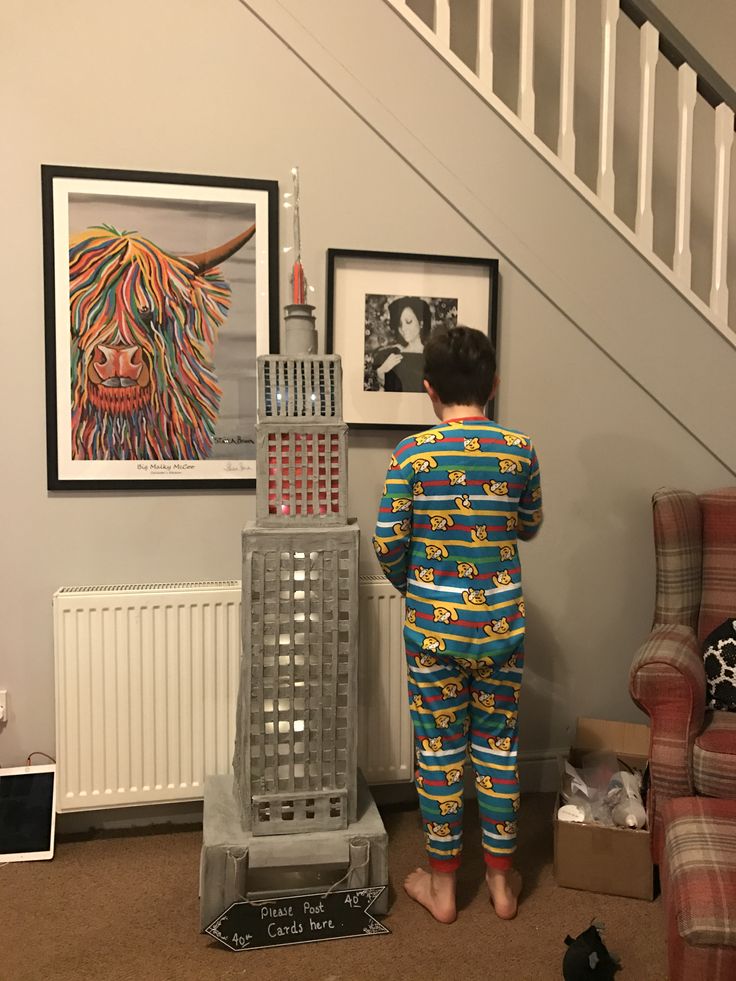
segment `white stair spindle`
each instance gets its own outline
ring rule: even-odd
[[[616,44],[616,31],[619,14],[619,0],[603,0],[603,37],[599,147],[599,166],[597,182],[597,193],[604,205],[613,210],[615,183],[613,168],[613,153],[615,86]]]
[[[676,195],[675,247],[673,261],[673,271],[684,286],[690,287],[692,260],[690,244],[691,236],[690,228],[692,180],[693,135],[693,122],[696,93],[697,75],[689,65],[683,63],[678,70],[678,149]]]
[[[576,0],[563,0],[561,67],[560,100],[560,116],[557,151],[561,161],[571,172],[575,172],[574,94],[576,19]]]
[[[653,222],[652,187],[656,67],[659,54],[659,32],[648,22],[642,26],[640,33],[640,59],[641,73],[639,147],[637,208],[635,220],[635,231],[644,249],[651,252],[653,245]]]
[[[476,73],[481,83],[489,90],[493,91],[493,61],[492,38],[492,8],[493,0],[478,0],[478,21],[476,59]]]
[[[439,43],[443,46],[449,49],[450,45],[450,0],[435,0],[435,16],[434,20],[435,30]]]
[[[534,0],[521,0],[520,59],[519,78],[518,113],[521,122],[534,133],[535,121],[535,96],[533,83],[534,69]]]
[[[723,321],[727,323],[728,313],[727,259],[728,243],[729,191],[731,152],[734,136],[734,111],[723,102],[715,109],[715,181],[713,235],[712,282],[710,296],[710,306],[714,314]]]

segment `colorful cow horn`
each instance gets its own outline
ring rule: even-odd
[[[220,246],[202,253],[180,256],[194,265],[197,273],[201,274],[225,261],[236,252],[252,238],[256,230],[256,225],[254,224],[244,232]]]

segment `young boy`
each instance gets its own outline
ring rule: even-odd
[[[463,770],[467,754],[475,770],[487,883],[496,914],[507,920],[516,914],[520,880],[512,868],[519,800],[516,720],[522,675],[525,614],[517,540],[532,539],[543,521],[539,469],[531,438],[487,419],[483,410],[497,387],[495,352],[486,334],[462,326],[433,333],[424,349],[424,386],[441,425],[400,441],[391,458],[373,542],[386,578],[406,597],[405,639],[411,712],[416,736],[416,779],[430,871],[415,870],[404,883],[409,895],[427,908],[440,923],[455,920],[455,876],[462,848]]]

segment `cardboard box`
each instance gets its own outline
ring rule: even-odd
[[[563,801],[558,792],[554,815],[554,870],[556,883],[561,886],[607,894],[652,900],[654,895],[654,883],[650,829],[636,830],[559,821],[556,814]],[[572,766],[578,766],[584,754],[595,751],[610,750],[626,763],[643,770],[648,760],[650,731],[646,725],[579,719],[575,741],[568,756]]]

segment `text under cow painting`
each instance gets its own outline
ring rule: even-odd
[[[46,166],[42,168],[44,226],[48,485],[51,490],[248,487],[255,484],[256,356],[278,350],[278,187],[276,181]]]

